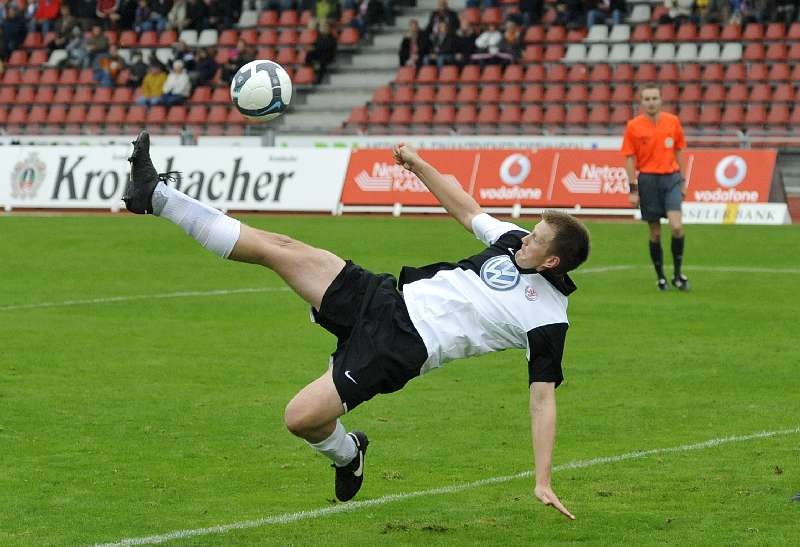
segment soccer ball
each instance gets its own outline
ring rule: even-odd
[[[236,108],[246,117],[254,120],[269,121],[281,115],[287,108],[290,103],[292,95],[292,82],[286,70],[275,62],[267,60],[256,60],[246,64],[238,70],[231,83],[231,99]]]

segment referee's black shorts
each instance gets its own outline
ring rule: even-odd
[[[682,176],[679,172],[664,174],[640,173],[638,177],[638,187],[642,220],[650,222],[657,222],[662,218],[666,218],[668,211],[681,211],[682,197],[681,186]]]
[[[412,323],[402,295],[397,289],[395,278],[388,274],[374,274],[348,261],[325,292],[319,310],[312,310],[315,321],[338,338],[337,346],[332,356],[333,381],[347,412],[377,394],[394,392],[400,389],[411,379],[419,375],[421,368],[428,356],[423,340]]]

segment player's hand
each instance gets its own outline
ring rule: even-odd
[[[634,207],[638,207],[640,201],[638,192],[632,192],[628,194],[628,199],[632,206]]]
[[[400,143],[393,148],[393,156],[396,163],[402,166],[406,169],[413,170],[417,163],[421,160],[416,150],[411,146],[405,143]]]
[[[542,486],[536,485],[534,492],[535,496],[543,503],[556,509],[566,517],[572,520],[576,517],[566,509],[550,486]]]

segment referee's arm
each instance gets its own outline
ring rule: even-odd
[[[638,205],[639,200],[638,191],[638,186],[636,176],[636,160],[635,156],[631,155],[626,157],[625,168],[629,184],[629,201],[634,207]]]
[[[415,149],[407,144],[401,143],[393,149],[394,161],[414,173],[434,195],[446,210],[452,216],[470,232],[473,232],[472,221],[474,217],[482,213],[482,209],[474,199],[458,184],[445,179],[439,171],[421,158]]]

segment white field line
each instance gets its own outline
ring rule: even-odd
[[[222,296],[247,293],[272,292],[290,291],[289,287],[263,287],[259,288],[224,289],[205,291],[183,291],[170,293],[108,297],[89,299],[23,304],[0,305],[0,312],[5,311],[101,304],[116,303],[150,299],[165,299],[191,297]],[[800,268],[774,268],[727,266],[690,266],[685,267],[687,271],[700,271],[732,273],[800,274]],[[575,274],[590,273],[602,273],[644,268],[650,269],[650,265],[639,265],[624,264],[618,265],[591,267],[577,270]]]
[[[479,480],[467,483],[419,491],[390,495],[368,500],[352,502],[318,509],[281,514],[257,519],[203,528],[180,530],[152,536],[122,539],[112,543],[98,544],[94,547],[119,547],[137,545],[157,544],[179,539],[225,533],[236,530],[257,528],[277,524],[283,524],[322,517],[337,513],[352,512],[362,509],[422,497],[456,493],[485,486],[503,483],[532,476],[533,471],[525,471],[516,474]],[[772,437],[791,435],[800,433],[800,427],[797,428],[740,435],[713,439],[703,442],[672,447],[630,452],[619,455],[574,461],[553,467],[553,471],[557,472],[644,458],[655,455],[702,450],[728,444]]]
[[[99,298],[78,300],[72,300],[57,302],[47,302],[11,305],[0,306],[0,311],[4,311],[30,309],[60,307],[66,307],[84,305],[116,303],[140,300],[161,299],[213,296],[224,296],[234,294],[268,292],[289,291],[289,287],[264,287],[260,288],[247,288],[220,290],[198,291],[184,291],[168,293],[144,295],[137,295]]]

